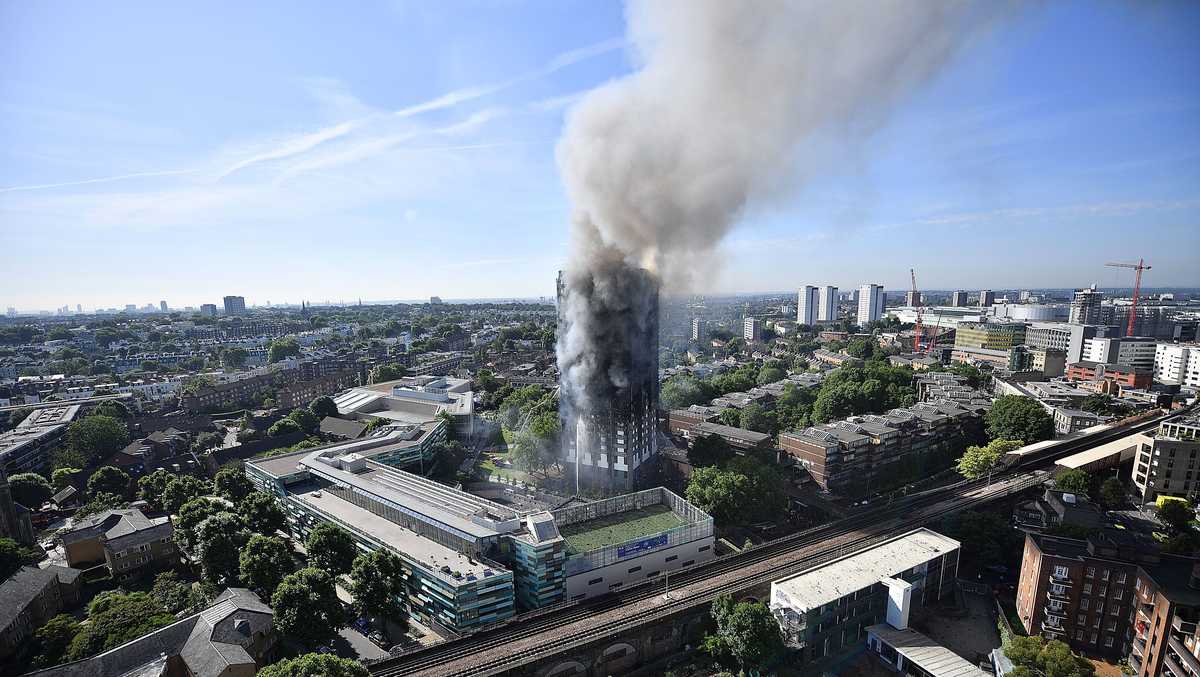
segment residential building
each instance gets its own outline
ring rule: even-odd
[[[1144,337],[1103,338],[1103,337],[1084,340],[1082,361],[1122,365],[1153,373],[1157,344],[1156,339]]]
[[[1025,323],[985,322],[960,322],[956,327],[955,348],[980,348],[988,350],[996,350],[1007,351],[1015,346],[1025,342]]]
[[[854,416],[839,422],[810,427],[800,432],[786,432],[779,435],[779,445],[796,465],[805,468],[821,488],[836,494],[851,495],[870,494],[873,486],[877,489],[908,477],[918,478],[950,465],[967,446],[983,441],[982,414],[988,406],[961,405],[948,400],[935,400],[892,410],[882,415]]]
[[[1051,529],[1064,526],[1086,529],[1100,529],[1104,522],[1104,513],[1099,507],[1084,496],[1052,489],[1046,489],[1041,497],[1019,504],[1014,512],[1014,521],[1022,527],[1033,529]]]
[[[761,342],[762,336],[762,323],[758,318],[748,317],[743,320],[743,340],[749,343],[756,343]]]
[[[954,307],[963,307],[967,306],[968,299],[968,295],[966,291],[959,290],[952,292],[949,306]]]
[[[1200,560],[1163,555],[1158,562],[1149,562],[1140,566],[1135,584],[1135,609],[1132,646],[1127,659],[1135,677],[1195,677],[1200,674],[1200,635]]]
[[[796,661],[801,666],[831,660],[863,647],[870,629],[886,621],[894,627],[906,628],[913,609],[935,605],[954,591],[960,548],[959,542],[922,527],[771,583],[769,605],[789,647],[795,651]]]
[[[57,614],[78,605],[80,601],[80,570],[54,565],[43,568],[24,566],[6,580],[0,583],[0,661],[20,653],[32,643],[34,632]]]
[[[1105,529],[1081,541],[1027,532],[1017,593],[1017,613],[1027,633],[1065,642],[1075,651],[1103,657],[1114,662],[1128,654],[1130,645],[1130,620],[1133,614],[1138,562],[1158,559],[1157,550],[1120,529]]]
[[[169,312],[168,304],[165,300],[161,300],[159,306],[161,307],[159,308],[162,313],[166,313]]]
[[[1033,322],[1026,330],[1025,344],[1030,347],[1063,350],[1066,354],[1066,363],[1082,361],[1085,340],[1112,335],[1111,328],[1099,325],[1082,325],[1057,322]]]
[[[918,291],[910,290],[905,292],[905,305],[909,307],[914,307],[922,305],[922,294]]]
[[[200,306],[200,315],[211,318],[216,317],[217,313],[217,308],[215,304],[206,303]]]
[[[363,550],[389,549],[404,561],[404,610],[424,624],[458,633],[470,632],[511,617],[517,608],[528,609],[602,594],[666,571],[712,558],[712,519],[671,492],[659,488],[554,510],[518,510],[385,465],[358,453],[360,441],[353,441],[247,462],[244,471],[257,486],[282,498],[293,536],[303,539],[317,523],[332,522],[348,530]]]
[[[995,304],[995,295],[993,291],[985,289],[980,291],[978,306],[984,308],[989,307]]]
[[[806,285],[800,289],[798,293],[797,314],[796,320],[798,324],[812,327],[816,325],[818,321],[818,310],[820,305],[818,288],[811,285]]]
[[[838,287],[830,285],[824,285],[818,288],[818,299],[817,322],[835,322],[839,319],[838,306]]]
[[[1075,290],[1070,306],[1069,323],[1074,324],[1101,324],[1101,306],[1103,294],[1097,290],[1095,284],[1088,288]]]
[[[1060,407],[1054,407],[1052,413],[1054,421],[1055,433],[1059,436],[1065,436],[1094,426],[1111,419],[1111,417],[1102,417],[1094,413],[1077,409]]]
[[[244,588],[229,588],[222,593],[204,610],[89,658],[29,673],[29,677],[148,677],[152,675],[170,677],[249,677],[276,659],[278,640],[273,627],[273,610],[252,591]]]
[[[224,311],[226,315],[238,315],[245,314],[246,308],[244,297],[240,296],[224,296],[223,301]]]
[[[178,561],[179,554],[172,537],[173,527],[169,517],[148,518],[136,508],[106,510],[78,521],[68,530],[60,533],[69,566],[83,568],[103,562],[116,578],[139,574],[144,571],[169,566]]]
[[[823,348],[813,351],[813,358],[819,361],[836,367],[844,365],[859,366],[863,365],[863,360],[844,353],[836,353]]]
[[[1167,385],[1178,385],[1190,388],[1200,388],[1200,344],[1191,343],[1179,344],[1157,343],[1155,351],[1153,380]]]
[[[859,287],[857,319],[858,325],[865,325],[882,317],[886,301],[882,285],[874,284],[865,284]]]
[[[703,318],[697,318],[692,318],[691,329],[691,340],[697,342],[705,340],[708,336],[706,322]]]
[[[66,434],[69,426],[78,415],[83,405],[79,404],[66,404],[59,406],[52,406],[35,409],[12,430],[0,434],[0,465],[9,475],[40,470],[46,465],[51,451],[59,446]]]
[[[1141,389],[1150,388],[1153,379],[1151,370],[1114,364],[1109,364],[1087,361],[1082,361],[1068,365],[1065,375],[1068,380],[1075,381],[1081,381],[1106,380],[1126,388]]]
[[[1163,421],[1156,430],[1139,434],[1136,438],[1138,446],[1131,474],[1139,499],[1143,503],[1153,502],[1161,495],[1191,498],[1200,488],[1200,470],[1196,467],[1200,459],[1200,413],[1192,412]]]
[[[736,427],[729,426],[709,421],[702,421],[692,425],[679,428],[681,436],[688,440],[693,440],[711,435],[715,435],[721,438],[732,448],[741,450],[762,449],[771,449],[771,435]],[[675,416],[674,410],[670,416]]]

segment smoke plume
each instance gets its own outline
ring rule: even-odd
[[[612,370],[611,351],[641,349],[613,345],[614,336],[629,332],[604,326],[642,303],[622,296],[624,285],[614,279],[633,267],[649,270],[675,289],[685,289],[689,279],[712,273],[696,263],[705,263],[748,205],[794,188],[800,177],[817,169],[806,165],[799,147],[816,133],[832,134],[852,142],[883,122],[894,105],[936,73],[968,41],[1002,11],[999,1],[974,4],[961,0],[636,0],[627,6],[628,37],[638,68],[634,73],[590,92],[571,112],[558,147],[558,161],[573,206],[571,255],[566,270],[558,353],[565,398],[583,402],[597,379],[619,386],[630,374]]]

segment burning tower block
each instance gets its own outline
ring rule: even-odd
[[[560,411],[564,475],[569,485],[578,492],[622,493],[648,487],[657,461],[658,351],[659,280],[651,272],[620,261],[594,266],[589,270],[560,272],[558,280]]]

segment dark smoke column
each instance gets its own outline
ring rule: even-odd
[[[657,460],[658,350],[659,281],[653,273],[619,260],[609,260],[606,264],[583,270],[559,272],[558,285],[560,400],[564,477],[573,490],[618,493],[643,488]],[[585,341],[572,345],[571,337],[586,337]]]

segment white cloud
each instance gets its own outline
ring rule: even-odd
[[[18,186],[0,188],[0,193],[40,190],[114,182],[139,178],[173,176],[197,173],[199,169],[183,169],[179,170],[170,170],[134,173],[74,181],[45,184]]]

